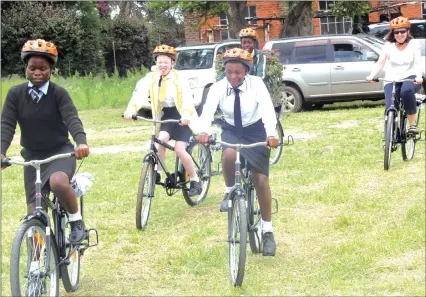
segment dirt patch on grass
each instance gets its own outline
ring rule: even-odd
[[[98,147],[90,148],[90,152],[93,154],[114,154],[126,152],[135,152],[148,151],[149,147],[149,141],[144,144],[145,145],[139,146],[128,146],[122,145],[112,146]]]
[[[330,126],[328,127],[332,128],[343,128],[343,129],[355,127],[359,125],[359,122],[355,120],[346,120],[348,121],[344,121],[339,124]]]
[[[287,138],[290,134],[292,136],[294,140],[307,140],[312,139],[317,137],[318,136],[314,133],[300,133],[294,130],[285,130],[284,133],[284,142],[288,141],[287,140]]]

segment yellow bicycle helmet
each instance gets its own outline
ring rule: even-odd
[[[394,30],[395,29],[405,28],[408,29],[410,28],[410,21],[409,19],[405,17],[400,16],[396,18],[392,20],[391,19],[390,25],[390,29]]]
[[[174,60],[176,59],[176,55],[177,53],[175,48],[174,47],[163,44],[164,45],[159,45],[155,48],[153,52],[154,58],[158,58],[156,57],[160,55],[165,55],[170,57]]]
[[[244,37],[248,37],[253,39],[258,40],[259,37],[257,31],[251,28],[245,28],[241,30],[239,34],[240,39]]]
[[[239,48],[231,48],[233,49],[229,49],[224,53],[223,58],[223,63],[225,66],[227,62],[234,61],[240,62],[244,64],[250,70],[252,66],[253,60],[253,58],[251,54],[247,51],[243,49]]]
[[[30,57],[34,55],[39,56],[43,56],[47,58],[54,64],[57,62],[58,58],[58,54],[57,49],[54,43],[40,39],[36,39],[38,40],[28,40],[24,45],[21,51],[21,59],[26,63]]]

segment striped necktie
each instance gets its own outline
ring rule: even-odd
[[[33,100],[34,103],[38,103],[40,101],[41,97],[39,94],[39,90],[38,87],[34,86],[32,86],[31,89],[31,96]]]

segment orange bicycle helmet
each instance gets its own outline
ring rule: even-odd
[[[253,61],[253,58],[251,54],[247,51],[243,49],[239,48],[231,48],[233,49],[229,49],[224,53],[223,58],[223,64],[225,65],[227,62],[234,61],[240,62],[250,69],[251,69]]]
[[[395,29],[405,28],[408,29],[410,28],[410,20],[407,18],[400,16],[396,18],[391,20],[390,25],[390,29],[394,30]]]
[[[21,51],[21,56],[22,60],[26,63],[30,57],[34,55],[47,57],[54,65],[57,62],[58,58],[58,54],[57,49],[54,43],[40,39],[36,39],[38,40],[28,40],[24,45]]]
[[[251,28],[245,28],[240,31],[239,36],[240,38],[247,37],[257,40],[258,40],[258,36],[259,38],[257,31]]]
[[[174,61],[176,58],[176,50],[174,47],[163,44],[164,45],[159,45],[155,48],[153,52],[154,58],[158,58],[156,57],[160,55],[165,55],[171,57]]]

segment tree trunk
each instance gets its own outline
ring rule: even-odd
[[[280,33],[280,37],[304,36],[313,34],[313,27],[312,23],[313,11],[312,1],[288,1],[289,11],[285,20],[283,28]]]
[[[229,31],[230,37],[234,39],[238,38],[239,32],[242,29],[246,26],[246,22],[245,18],[244,13],[246,6],[247,1],[228,1],[228,9],[227,14]]]

